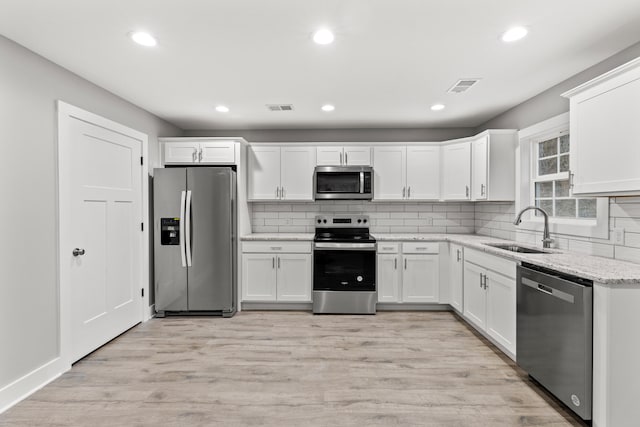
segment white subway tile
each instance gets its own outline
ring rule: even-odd
[[[616,246],[614,250],[616,260],[617,259],[636,263],[640,263],[640,249],[636,248],[624,247],[620,246]]]

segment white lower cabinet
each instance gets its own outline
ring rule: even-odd
[[[439,303],[439,242],[426,242],[424,243],[378,243],[377,270],[378,302],[385,303]]]
[[[479,330],[484,332],[497,344],[505,350],[510,356],[515,357],[516,351],[516,262],[475,250],[467,249],[464,254],[463,293],[463,314],[466,319]]]
[[[462,246],[452,243],[449,247],[449,278],[450,300],[450,304],[457,312],[462,313],[463,311],[463,293],[464,251]]]
[[[311,269],[312,259],[310,242],[244,242],[242,258],[242,300],[260,302],[311,302]]]

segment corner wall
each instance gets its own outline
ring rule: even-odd
[[[0,198],[2,202],[0,217],[3,227],[0,251],[0,411],[29,391],[19,387],[30,375],[57,358],[59,354],[58,299],[57,208],[57,121],[56,100],[61,100],[148,134],[149,138],[150,169],[159,163],[157,136],[178,136],[182,133],[180,129],[168,123],[9,40],[0,35],[0,137],[3,161],[0,170]],[[22,395],[16,396],[12,390],[19,390]]]

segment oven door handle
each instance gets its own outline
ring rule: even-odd
[[[376,247],[375,243],[314,243],[314,250],[336,250],[359,251],[363,250],[368,251],[375,251]]]

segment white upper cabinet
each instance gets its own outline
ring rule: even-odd
[[[248,151],[248,200],[280,200],[280,147],[276,146],[259,146],[253,145]]]
[[[435,200],[439,199],[440,179],[440,147],[431,145],[429,146],[374,146],[374,161],[373,167],[375,175],[374,182],[374,200]]]
[[[406,147],[402,146],[376,146],[374,149],[374,162],[373,166],[374,176],[374,200],[403,200],[406,196]]]
[[[488,164],[488,142],[489,136],[485,135],[478,139],[472,141],[472,185],[471,196],[473,200],[487,200]]]
[[[470,200],[471,196],[471,143],[468,141],[446,145],[442,147],[443,152],[442,175],[442,200]]]
[[[313,175],[316,151],[314,147],[296,146],[291,145],[283,146],[252,145],[249,151],[248,182],[248,200],[304,200],[309,201],[313,200]]]
[[[281,200],[313,200],[313,176],[315,161],[315,151],[313,147],[281,147]]]
[[[160,140],[164,149],[164,164],[235,164],[235,151],[236,141],[232,140],[195,138],[164,138]]]
[[[478,137],[472,141],[472,158],[471,201],[515,201],[515,151],[517,143],[517,132],[513,130],[490,130],[484,132]]]
[[[602,195],[607,196],[640,194],[640,168],[637,163],[640,158],[640,122],[639,118],[640,104],[640,57],[563,94],[570,99],[570,120],[571,172],[573,176],[573,195]]]
[[[407,200],[436,200],[440,198],[440,146],[406,146],[406,170]]]
[[[363,146],[359,146],[318,146],[316,150],[317,165],[322,166],[371,166],[371,147],[362,145]]]

